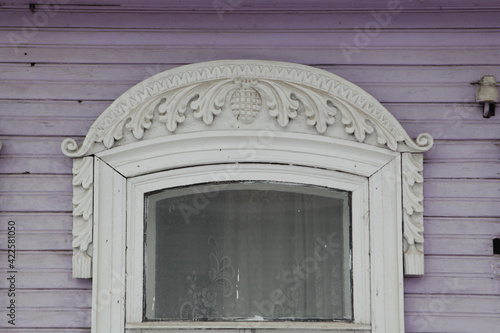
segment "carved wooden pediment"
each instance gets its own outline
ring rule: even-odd
[[[66,139],[62,144],[62,151],[68,156],[74,158],[74,223],[74,277],[91,277],[93,154],[118,146],[167,135],[209,130],[253,130],[265,127],[277,131],[298,132],[340,138],[385,148],[402,154],[405,269],[407,274],[423,274],[422,158],[421,153],[431,148],[433,140],[429,133],[420,134],[415,140],[411,139],[393,115],[373,97],[354,84],[326,71],[307,66],[281,62],[250,60],[226,60],[188,65],[160,73],[134,86],[112,103],[97,119],[80,145],[73,139]]]

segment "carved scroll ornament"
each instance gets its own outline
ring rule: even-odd
[[[403,202],[403,222],[404,232],[403,236],[404,256],[404,268],[406,274],[415,275],[419,275],[424,274],[424,240],[423,233],[424,229],[423,222],[423,178],[422,174],[423,168],[423,155],[420,153],[402,153],[402,174],[403,180],[402,184]]]
[[[131,131],[137,140],[141,140],[145,130],[151,127],[156,111],[159,116],[159,121],[165,124],[167,131],[171,133],[186,120],[185,113],[191,109],[195,117],[209,126],[221,112],[231,112],[231,100],[240,88],[253,89],[257,92],[257,99],[262,99],[261,112],[268,112],[284,128],[300,111],[307,115],[307,125],[312,126],[320,133],[324,133],[328,127],[337,121],[350,134],[354,135],[357,141],[364,142],[368,133],[376,135],[378,143],[399,152],[398,143],[405,143],[405,151],[420,152],[428,150],[432,145],[432,138],[428,133],[421,134],[414,142],[408,135],[396,119],[374,98],[355,85],[331,73],[310,67],[294,64],[249,60],[247,61],[220,61],[185,66],[156,75],[133,87],[113,103],[93,124],[84,141],[80,146],[72,139],[65,139],[62,145],[63,152],[68,156],[79,157],[95,152],[91,150],[96,143],[103,142],[105,149],[113,147],[116,141],[122,139],[125,131]]]
[[[91,260],[92,256],[92,247],[93,225],[92,221],[93,207],[93,157],[84,157],[73,160],[73,240],[72,244],[73,250],[73,277],[80,278],[90,278],[92,274]]]
[[[415,141],[411,139],[396,119],[373,97],[357,86],[329,72],[306,66],[288,63],[250,60],[233,60],[202,63],[181,67],[158,74],[131,88],[108,107],[92,126],[81,145],[70,137],[62,142],[62,150],[67,156],[84,159],[75,161],[74,176],[74,277],[89,277],[91,264],[92,223],[91,206],[93,167],[86,156],[111,148],[130,131],[134,140],[141,140],[156,121],[164,127],[164,135],[175,133],[179,126],[187,126],[187,121],[200,122],[208,127],[223,113],[232,114],[241,124],[251,124],[259,117],[265,116],[276,121],[283,130],[301,114],[308,120],[297,124],[313,128],[317,134],[335,136],[327,130],[333,126],[340,126],[358,142],[373,144],[366,140],[369,135],[376,138],[376,145],[383,146],[393,151],[406,152],[403,156],[403,178],[405,261],[406,274],[423,274],[423,218],[421,212],[421,201],[417,189],[421,181],[421,159],[415,162],[410,153],[426,152],[433,144],[433,138],[427,133],[420,134]]]

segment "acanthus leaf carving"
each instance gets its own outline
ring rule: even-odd
[[[227,105],[226,101],[230,92],[237,88],[232,84],[233,80],[227,79],[229,80],[223,80],[212,85],[204,91],[200,91],[198,98],[191,101],[190,106],[193,110],[193,114],[195,118],[201,118],[205,124],[210,125],[213,121],[215,116],[221,113],[223,109],[227,109]]]
[[[353,134],[357,140],[357,141],[362,142],[365,140],[367,134],[373,133],[373,128],[366,121],[367,119],[363,113],[360,113],[356,106],[349,105],[349,104],[339,98],[334,97],[332,100],[332,105],[336,107],[340,112],[342,116],[342,122],[345,126],[345,131],[349,134]]]
[[[130,118],[131,117],[125,117],[112,126],[108,128],[104,131],[102,136],[95,141],[98,142],[102,142],[106,148],[111,148],[114,144],[116,140],[119,140],[123,138],[123,130],[125,126],[125,125]]]
[[[297,114],[297,110],[299,106],[299,101],[293,99],[291,94],[286,91],[285,85],[280,85],[270,80],[262,80],[262,83],[255,88],[262,93],[266,102],[265,105],[267,106],[270,116],[276,118],[280,126],[285,127],[289,123],[290,119],[294,119]]]
[[[335,121],[334,117],[337,113],[337,109],[328,101],[321,101],[319,96],[314,94],[307,98],[303,98],[305,109],[305,111],[308,118],[307,123],[312,126],[314,126],[319,133],[324,133],[329,125],[333,125]]]
[[[83,157],[114,146],[116,142],[125,136],[125,131],[131,131],[136,140],[142,140],[146,130],[151,128],[155,119],[164,124],[168,133],[174,133],[180,124],[197,118],[207,125],[213,124],[215,117],[224,112],[232,112],[239,122],[250,124],[258,115],[267,114],[275,119],[283,129],[302,112],[305,116],[303,123],[313,127],[318,133],[332,136],[339,135],[334,131],[327,131],[328,126],[335,125],[335,118],[340,113],[340,123],[348,134],[353,135],[357,142],[375,144],[366,136],[374,135],[378,144],[387,146],[390,150],[403,152],[403,189],[405,241],[405,270],[407,274],[423,274],[423,226],[421,190],[421,162],[415,162],[409,153],[428,151],[433,144],[432,136],[426,133],[420,134],[414,142],[394,117],[374,98],[355,85],[326,71],[295,64],[246,60],[236,60],[197,64],[161,73],[136,85],[111,104],[94,123],[80,147],[74,139],[64,139],[61,148],[66,155],[72,157]],[[93,173],[91,163],[85,158],[75,160],[74,177],[74,251],[73,264],[75,277],[91,277],[92,217],[92,181]],[[193,117],[187,119],[186,112],[192,112]],[[414,154],[415,159],[421,158],[419,154]],[[94,145],[102,142],[104,147]]]
[[[168,131],[173,132],[177,129],[178,124],[183,123],[185,119],[185,113],[191,100],[196,94],[196,90],[200,85],[196,85],[174,91],[166,97],[161,98],[158,105],[159,119],[160,121],[165,123]]]
[[[137,112],[131,115],[130,120],[126,125],[126,128],[131,130],[135,138],[139,140],[143,137],[145,130],[150,128],[152,124],[152,117],[153,119],[155,109],[158,103],[156,100],[150,101],[152,102],[145,103],[138,108]]]
[[[72,243],[73,251],[73,277],[78,278],[90,278],[92,275],[92,244],[93,222],[92,216],[93,210],[93,157],[85,157],[73,160],[73,239]]]
[[[244,84],[249,84],[260,93],[263,101],[262,110],[267,110],[271,116],[276,118],[281,127],[286,127],[291,120],[295,119],[301,102],[307,116],[307,124],[315,127],[318,133],[325,133],[328,126],[334,124],[336,111],[342,112],[342,123],[347,133],[354,135],[357,141],[364,143],[368,134],[377,135],[378,144],[385,145],[392,150],[420,152],[428,150],[433,144],[432,137],[426,133],[419,135],[415,142],[411,139],[393,116],[371,96],[358,87],[330,73],[318,69],[294,64],[248,60],[235,60],[191,65],[159,74],[133,87],[113,103],[95,122],[81,146],[71,139],[63,141],[62,149],[68,156],[79,157],[86,155],[92,150],[94,143],[102,142],[106,148],[110,148],[119,140],[123,138],[125,129],[131,130],[136,139],[140,140],[154,119],[154,112],[158,111],[161,116],[160,121],[165,122],[168,132],[173,133],[179,124],[185,121],[185,113],[190,108],[193,112],[194,118],[199,118],[209,126],[217,115],[231,109],[230,102],[233,92]],[[251,123],[252,117],[241,117]]]
[[[333,125],[335,121],[335,116],[337,112],[337,108],[331,102],[331,96],[328,95],[320,91],[308,87],[292,84],[290,85],[296,89],[292,91],[291,96],[296,98],[303,104],[306,116],[307,116],[307,125],[314,126],[319,133],[324,133],[329,125]]]
[[[403,207],[404,265],[405,274],[412,275],[420,275],[424,274],[424,251],[423,246],[424,240],[423,233],[424,229],[423,218],[423,178],[422,174],[423,168],[423,154],[419,153],[402,153],[402,177]]]

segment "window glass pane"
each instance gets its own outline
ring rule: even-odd
[[[286,183],[254,182],[203,184],[166,190],[146,195],[145,320],[240,320],[244,319],[263,320],[352,320],[352,300],[350,262],[350,193],[325,188]]]

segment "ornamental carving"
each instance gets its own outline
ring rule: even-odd
[[[260,93],[254,88],[249,85],[250,84],[245,84],[234,92],[231,97],[231,108],[234,115],[238,120],[246,124],[252,123],[261,111],[262,107],[262,98]]]
[[[93,212],[93,157],[85,157],[73,160],[73,239],[72,243],[73,251],[73,277],[80,278],[90,278],[92,275],[92,248],[93,222],[92,218]]]
[[[63,141],[62,150],[66,155],[74,158],[73,181],[74,190],[73,277],[91,277],[92,267],[93,154],[114,147],[119,139],[132,138],[121,142],[125,144],[144,139],[146,132],[156,125],[163,130],[162,135],[170,135],[179,132],[179,128],[195,128],[199,124],[208,128],[217,122],[217,118],[230,115],[243,128],[254,125],[259,119],[278,123],[277,130],[288,131],[293,122],[295,131],[300,128],[309,133],[342,138],[348,137],[359,142],[380,146],[402,153],[404,246],[405,274],[423,274],[422,155],[417,153],[429,150],[434,142],[430,134],[422,133],[413,141],[399,123],[376,99],[354,84],[326,71],[303,65],[280,62],[249,60],[230,60],[196,64],[181,67],[158,74],[134,86],[111,104],[94,123],[81,144],[70,138]],[[217,125],[219,129],[236,130],[240,128],[223,121]],[[340,127],[342,135],[330,128]]]
[[[426,133],[419,135],[415,142],[411,139],[398,122],[378,101],[355,85],[331,73],[310,67],[294,64],[249,60],[243,61],[219,61],[185,66],[156,75],[133,87],[119,98],[95,121],[82,144],[78,145],[74,139],[65,139],[61,147],[65,154],[72,157],[80,157],[113,147],[116,141],[122,139],[127,131],[131,131],[136,140],[141,140],[156,119],[165,125],[167,134],[175,132],[178,127],[186,121],[186,112],[192,112],[194,119],[198,119],[206,125],[211,125],[215,118],[223,112],[232,112],[243,124],[251,123],[260,113],[267,113],[276,120],[281,127],[285,128],[301,112],[308,118],[305,126],[311,126],[320,134],[324,134],[328,127],[336,123],[359,142],[365,142],[367,135],[375,135],[377,143],[395,151],[419,152],[428,150],[432,145],[432,137]],[[96,143],[102,143],[104,148],[94,147]]]
[[[404,265],[405,273],[411,275],[419,275],[424,274],[424,240],[423,233],[424,229],[423,220],[423,178],[422,174],[423,168],[423,155],[416,153],[402,153],[402,167],[403,218],[403,225]]]

